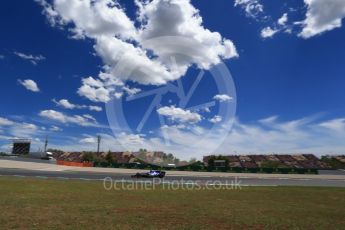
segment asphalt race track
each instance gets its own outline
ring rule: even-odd
[[[4,160],[0,157],[0,176],[31,177],[46,179],[73,180],[94,180],[102,181],[106,178],[110,178],[114,181],[119,182],[130,182],[145,183],[149,182],[160,183],[170,183],[207,185],[228,185],[232,183],[238,183],[242,186],[320,186],[345,187],[345,175],[344,171],[333,171],[335,175],[328,175],[332,172],[325,172],[325,175],[293,175],[281,174],[277,175],[267,174],[219,174],[215,173],[199,174],[184,172],[180,175],[176,172],[172,171],[168,171],[166,176],[163,180],[141,179],[132,179],[131,175],[135,173],[135,170],[125,170],[117,169],[113,171],[110,169],[107,171],[96,168],[90,168],[87,170],[99,170],[97,171],[86,171],[86,168],[80,169],[70,168],[66,166],[59,168],[57,166],[46,161],[21,159]],[[8,165],[9,161],[17,164],[21,162],[29,163],[33,165],[30,169],[25,168],[25,164],[21,167]],[[41,166],[41,168],[34,168],[36,164]],[[42,168],[42,165],[46,167],[48,168]],[[54,167],[50,169],[48,166]]]
[[[239,182],[243,186],[322,186],[345,187],[345,180],[317,179],[292,179],[284,177],[284,175],[280,178],[275,179],[269,178],[252,178],[242,177],[240,173],[237,178],[233,177],[226,178],[220,177],[191,177],[169,176],[169,172],[166,177],[162,181],[154,180],[158,183],[196,183],[202,185],[208,183],[221,185],[230,184],[235,181]],[[98,173],[66,171],[58,172],[51,172],[30,170],[18,169],[0,169],[0,175],[3,176],[29,177],[33,177],[51,179],[61,179],[96,180],[103,180],[106,178],[110,178],[118,182],[131,182],[129,181],[143,182],[152,181],[152,179],[133,179],[127,174]]]

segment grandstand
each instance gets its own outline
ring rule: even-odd
[[[221,161],[229,163],[226,166],[233,168],[249,169],[268,168],[278,168],[301,169],[320,169],[345,168],[345,156],[324,156],[320,159],[312,154],[278,154],[262,155],[264,154],[256,155],[230,155],[222,156]],[[139,154],[135,152],[99,152],[101,153],[93,152],[67,152],[48,150],[53,153],[53,156],[56,160],[74,162],[81,162],[85,161],[85,155],[89,154],[93,155],[91,161],[98,162],[108,162],[109,158],[119,164],[130,164],[138,161],[141,162],[143,158],[138,158]],[[157,159],[161,156],[167,156],[163,153],[159,152],[147,152],[148,159]],[[203,163],[206,167],[213,155],[203,156]],[[218,158],[213,160],[219,160]]]
[[[56,160],[63,161],[76,162],[80,163],[84,161],[84,156],[87,154],[91,154],[93,159],[93,160],[102,161],[106,161],[107,155],[109,154],[115,162],[119,163],[120,164],[125,164],[130,163],[135,159],[132,153],[128,152],[98,152],[100,153],[92,152],[68,152],[56,151],[52,150],[53,156]]]
[[[283,168],[309,169],[327,169],[332,168],[327,163],[323,162],[313,154],[273,154],[269,155],[231,155],[225,156],[229,161],[229,167],[240,168],[244,168],[251,169],[253,168],[268,167],[264,165],[274,165],[274,167]],[[203,159],[204,164],[207,165],[212,156],[205,156]]]

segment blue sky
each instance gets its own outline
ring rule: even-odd
[[[219,0],[215,2],[179,0],[156,0],[145,3],[118,0],[117,4],[109,0],[100,0],[96,6],[85,0],[81,7],[76,0],[36,1],[24,1],[15,0],[3,2],[0,11],[2,33],[0,40],[0,77],[1,81],[0,100],[0,142],[3,150],[8,150],[9,138],[18,137],[32,137],[36,149],[41,147],[45,136],[49,135],[51,147],[69,150],[95,150],[95,135],[100,134],[103,138],[103,150],[133,150],[143,148],[172,152],[182,158],[198,157],[210,152],[226,154],[234,153],[311,152],[318,154],[344,153],[345,119],[345,80],[343,67],[345,58],[345,31],[341,21],[345,16],[345,5],[343,1],[333,0],[326,6],[321,0],[289,1],[283,2],[263,0]],[[127,99],[158,88],[177,84],[178,79],[184,87],[184,95],[188,92],[202,70],[203,76],[187,104],[183,106],[176,92],[164,93],[140,129],[138,127],[155,95],[131,101]],[[224,78],[229,87],[220,92],[214,77]],[[222,67],[229,69],[231,75],[214,76],[212,72]],[[203,108],[193,111],[193,106],[202,105],[208,102],[214,103],[209,109]],[[129,75],[119,69],[119,65],[134,69]],[[125,118],[128,127],[121,121],[114,125],[121,117]],[[159,40],[163,36],[174,36],[175,38]]]

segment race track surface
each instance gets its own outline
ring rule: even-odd
[[[264,174],[236,173],[189,172],[168,171],[166,176],[163,180],[141,179],[132,179],[131,176],[137,172],[142,172],[146,170],[99,168],[83,168],[63,166],[59,166],[52,162],[33,159],[18,159],[0,158],[0,176],[32,177],[64,180],[68,179],[87,180],[103,180],[108,177],[117,182],[131,182],[144,183],[148,182],[161,183],[171,183],[208,185],[228,185],[232,183],[239,183],[243,186],[320,186],[345,187],[345,175],[344,171],[329,171],[321,172],[320,175],[307,175],[285,174]]]

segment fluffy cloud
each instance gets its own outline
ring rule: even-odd
[[[118,140],[116,141],[120,143],[124,146],[128,146],[129,148],[129,150],[136,151],[140,148],[137,148],[141,146],[145,146],[146,139],[145,141],[145,139],[142,135],[138,134],[129,134],[122,132],[116,139]]]
[[[257,19],[261,22],[271,22],[272,26],[267,26],[261,30],[261,37],[266,38],[272,37],[279,32],[291,33],[297,31],[299,37],[307,39],[342,26],[342,19],[345,18],[345,1],[341,0],[331,0],[327,1],[323,0],[304,0],[304,3],[307,9],[304,21],[295,21],[288,24],[288,14],[284,13],[276,22],[272,22],[271,17],[263,14],[263,7],[258,0],[235,0],[235,6],[241,6],[246,12],[247,16]],[[290,13],[293,14],[297,11],[290,8]]]
[[[212,98],[221,102],[224,102],[232,100],[233,98],[228,95],[224,94],[220,94],[216,95]]]
[[[331,130],[335,132],[344,132],[345,130],[345,119],[343,118],[338,118],[340,119],[335,119],[327,121],[320,123],[320,125],[318,126]]]
[[[96,120],[93,116],[88,114],[84,114],[83,117],[85,117],[85,118],[90,120],[96,122]]]
[[[91,111],[95,111],[99,112],[102,111],[102,107],[97,106],[93,106],[81,105],[74,104],[70,102],[66,99],[62,99],[58,101],[54,99],[52,101],[58,106],[62,107],[66,109],[89,109]]]
[[[276,116],[253,122],[249,123],[245,123],[235,120],[231,133],[223,132],[220,130],[204,130],[201,132],[191,132],[188,130],[184,130],[175,126],[164,128],[169,138],[171,145],[167,146],[160,139],[148,140],[156,149],[160,148],[168,152],[172,152],[182,158],[187,159],[191,157],[197,157],[199,160],[205,153],[232,154],[236,152],[244,154],[295,153],[313,153],[320,156],[322,154],[343,154],[345,147],[343,139],[345,135],[345,118],[340,118],[323,121],[319,121],[316,115],[295,120],[282,121]],[[220,144],[218,140],[224,138],[224,134],[225,138],[224,144]],[[206,136],[206,141],[199,141]]]
[[[317,121],[317,116],[313,116],[289,121],[280,121],[278,117],[274,116],[261,120],[256,123],[246,124],[236,121],[232,131],[226,140],[223,146],[220,147],[221,152],[225,152],[225,148],[228,146],[232,146],[232,150],[244,153],[296,153],[300,152],[309,153],[314,153],[318,155],[331,153],[336,154],[342,154],[345,146],[342,140],[345,135],[345,119],[341,118],[323,121]]]
[[[21,126],[23,129],[35,130],[39,129],[38,128],[36,125],[28,123],[22,123]]]
[[[75,115],[73,116],[69,116],[63,113],[53,110],[44,110],[39,113],[40,116],[48,119],[51,120],[66,124],[72,124],[89,127],[99,127],[99,125],[93,117],[90,117],[90,115],[86,116]]]
[[[29,123],[12,121],[6,118],[0,117],[0,127],[4,130],[0,130],[1,133],[6,133],[7,135],[8,136],[4,139],[17,138],[15,137],[22,138],[27,138],[37,133],[41,133],[37,125]]]
[[[162,107],[157,110],[158,114],[165,116],[174,121],[193,123],[196,123],[202,120],[202,118],[198,113],[194,113],[188,110],[184,110],[180,108],[176,108],[175,106],[166,107],[168,106],[164,107]]]
[[[10,120],[6,118],[0,117],[0,147],[2,150],[9,151],[12,147],[8,145],[10,139],[19,138],[28,138],[32,140],[32,149],[37,149],[41,148],[43,144],[40,140],[45,139],[46,135],[51,132],[62,131],[59,127],[53,126],[49,129],[37,125],[32,123],[22,122],[20,121]]]
[[[85,97],[94,102],[108,102],[110,99],[110,94],[112,90],[111,89],[107,89],[104,87],[102,82],[91,77],[87,77],[89,78],[84,78],[82,81],[83,85],[78,89],[78,94],[81,96]]]
[[[276,34],[282,31],[284,31],[288,33],[291,33],[291,29],[292,29],[291,25],[287,25],[288,19],[288,15],[289,14],[285,13],[277,20],[277,23],[272,27],[269,26],[262,29],[260,34],[262,38],[271,38]]]
[[[283,26],[287,23],[288,19],[288,17],[287,13],[284,13],[281,18],[278,19],[278,24]]]
[[[36,82],[30,79],[22,80],[19,79],[18,82],[28,90],[32,91],[33,92],[39,92],[40,90]]]
[[[338,28],[342,26],[342,20],[345,16],[345,0],[331,0],[327,1],[323,0],[304,0],[304,1],[308,8],[306,14],[306,18],[303,22],[303,29],[299,35],[304,38],[309,38],[318,34]]]
[[[49,130],[55,132],[63,131],[60,127],[56,126],[51,126]]]
[[[288,33],[292,32],[291,31],[291,25],[287,25],[288,19],[288,14],[284,13],[276,22],[272,22],[271,16],[267,15],[264,11],[263,9],[264,9],[263,5],[261,4],[259,0],[235,0],[235,6],[239,6],[245,10],[247,17],[253,18],[257,21],[261,23],[265,23],[269,22],[273,24],[274,25],[263,27],[260,32],[260,36],[263,38],[270,38],[272,37],[279,32],[284,31]]]
[[[210,121],[210,122],[215,124],[221,122],[222,121],[222,117],[217,115],[212,118],[208,120]]]
[[[262,29],[261,32],[261,37],[264,38],[268,38],[272,37],[278,32],[280,31],[276,29],[272,29],[271,27],[266,27]]]
[[[100,145],[101,150],[106,152],[110,150],[115,151],[139,151],[137,150],[146,146],[147,140],[139,134],[135,134],[119,133],[117,138],[107,133],[97,133],[92,135],[88,135],[84,134],[81,138],[69,137],[66,138],[63,144],[54,145],[50,145],[50,147],[55,148],[61,149],[67,151],[86,151],[95,150],[96,148],[97,139],[94,135],[100,135],[102,139],[101,142],[101,147]]]
[[[56,105],[57,105],[67,109],[75,109],[77,106],[78,108],[78,106],[71,103],[66,99],[62,99],[58,101],[57,102],[54,98],[53,101]]]
[[[53,120],[58,121],[64,123],[68,122],[67,121],[65,115],[63,113],[52,110],[43,110],[45,111],[41,111],[39,115],[42,117],[43,117]]]
[[[235,0],[235,7],[238,6],[242,8],[245,12],[248,17],[255,18],[262,13],[264,8],[262,4],[261,4],[259,0]]]
[[[142,91],[140,90],[142,89],[136,88],[131,88],[127,86],[123,87],[123,89],[127,94],[131,96],[136,94]]]
[[[98,106],[88,106],[89,110],[92,111],[101,112],[103,110],[102,107]]]
[[[24,123],[13,121],[3,117],[0,117],[0,127],[6,127],[13,130],[14,129],[18,129],[18,130],[22,129],[27,130],[38,130],[38,128],[35,124],[27,123],[24,122]]]
[[[95,144],[97,142],[96,138],[92,137],[87,137],[82,139],[78,142],[80,143],[85,144]]]
[[[9,126],[14,124],[14,122],[6,118],[0,117],[0,126]]]
[[[39,64],[37,63],[46,59],[44,56],[40,55],[35,56],[31,54],[26,54],[19,52],[14,52],[15,55],[22,59],[30,61],[32,64],[36,65]]]
[[[257,21],[264,23],[270,22],[272,23],[271,17],[267,15],[264,11],[264,7],[259,0],[235,0],[235,7],[238,6],[242,8],[246,13],[247,17],[253,18]],[[274,22],[272,26],[267,26],[261,29],[260,36],[263,38],[271,38],[277,33],[285,29],[286,32],[292,30],[286,25],[288,20],[288,15],[289,14],[285,13],[276,21],[278,22]]]
[[[140,9],[139,14],[139,19],[143,24],[140,30],[140,37],[143,42],[144,47],[151,49],[159,56],[159,60],[174,71],[180,72],[179,75],[184,75],[186,70],[191,64],[195,64],[201,69],[209,69],[211,66],[219,63],[221,58],[230,58],[238,56],[236,49],[231,41],[223,38],[218,32],[212,32],[208,29],[204,28],[202,24],[203,20],[198,11],[188,0],[171,0],[167,1],[157,0],[144,3],[137,1]],[[171,37],[169,41],[161,40],[149,42],[145,42],[146,40],[158,37],[163,37],[166,36],[173,36],[177,38],[190,38],[189,40],[183,39],[188,44],[183,44],[183,40],[178,40],[174,41]],[[169,54],[175,53],[176,49],[186,56],[184,57],[176,56],[173,64]],[[194,46],[191,50],[190,45]]]
[[[97,102],[104,102],[104,103],[108,102],[111,98],[113,96],[116,98],[121,98],[126,91],[127,95],[131,96],[140,92],[141,92],[141,89],[137,88],[131,88],[127,86],[124,86],[116,82],[116,88],[115,86],[114,88],[112,84],[105,83],[99,80],[92,77],[87,77],[89,78],[84,78],[82,81],[83,85],[78,89],[78,93],[79,95],[87,98],[92,101]],[[97,111],[101,111],[101,107],[89,106],[87,107],[91,110]],[[120,92],[116,91],[120,89]]]
[[[118,86],[123,85],[125,81],[131,81],[143,84],[161,85],[180,78],[185,74],[190,66],[195,65],[202,69],[208,69],[226,59],[238,56],[235,46],[232,41],[224,38],[217,32],[213,32],[205,28],[198,10],[191,4],[190,0],[171,0],[135,1],[138,7],[137,17],[135,22],[129,18],[119,4],[111,0],[101,0],[97,1],[87,0],[83,1],[75,0],[55,0],[50,4],[43,0],[35,0],[43,6],[45,14],[52,25],[68,28],[73,38],[91,38],[95,43],[94,47],[97,54],[102,58],[104,65],[102,70],[97,79],[85,78],[77,93],[95,102],[106,102],[115,96],[119,97]],[[171,58],[172,53],[175,57],[172,62]],[[127,93],[133,93],[123,88]]]
[[[35,124],[27,123],[18,123],[20,122],[16,123],[8,130],[8,132],[12,137],[23,138],[30,138],[38,133],[40,133],[39,129]]]
[[[96,1],[86,0],[82,1],[78,0],[54,0],[53,6],[47,3],[43,0],[35,0],[44,6],[46,16],[56,23],[66,25],[72,23],[76,26],[71,30],[75,38],[93,37],[102,36],[118,36],[124,39],[132,38],[136,36],[136,31],[133,23],[127,16],[119,4],[111,0],[100,0]]]

